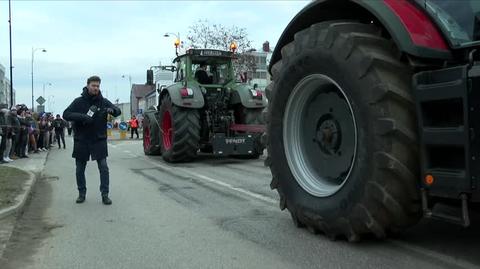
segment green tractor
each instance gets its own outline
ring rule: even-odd
[[[216,156],[235,156],[245,158],[257,158],[263,154],[264,146],[261,139],[265,129],[262,113],[267,104],[266,96],[259,90],[245,83],[238,83],[234,74],[233,60],[236,58],[234,52],[205,49],[190,49],[183,55],[178,56],[173,62],[175,66],[161,67],[176,73],[174,84],[158,89],[158,105],[149,109],[144,114],[143,148],[146,155],[161,155],[166,162],[185,162],[194,160],[198,152],[211,153]],[[147,83],[153,83],[152,73],[147,71]]]
[[[313,232],[322,232],[331,238],[343,237],[357,242],[364,234],[382,238],[391,233],[398,233],[415,224],[423,217],[439,219],[466,227],[470,225],[470,211],[480,204],[480,18],[480,0],[453,0],[319,0],[310,2],[288,25],[277,44],[270,65],[272,83],[266,90],[269,101],[267,117],[267,148],[269,156],[265,159],[273,174],[271,187],[279,192],[281,209],[288,209],[296,226],[306,227]]]

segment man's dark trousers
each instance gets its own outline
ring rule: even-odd
[[[135,132],[137,138],[139,138],[138,129],[139,128],[131,128],[131,137],[132,139]]]
[[[22,129],[20,132],[17,147],[17,157],[24,157],[26,154],[26,148],[28,141],[28,130],[26,129]]]
[[[1,135],[0,146],[0,163],[3,159],[3,154],[6,149],[6,145],[7,135],[6,130],[7,129],[3,130],[3,135]]]
[[[106,158],[97,161],[98,168],[100,173],[100,191],[102,195],[108,195],[109,191],[109,169],[107,163]],[[85,170],[87,161],[76,159],[76,178],[78,190],[80,195],[86,195],[86,190],[87,192],[86,185]]]
[[[58,147],[61,148],[60,138],[62,141],[64,149],[66,147],[65,144],[65,134],[63,130],[59,131],[55,131],[56,139],[58,143]]]
[[[9,156],[17,155],[17,150],[19,138],[19,135],[17,134],[13,135],[12,136],[12,146],[10,151]]]

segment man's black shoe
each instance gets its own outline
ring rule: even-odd
[[[79,204],[84,202],[85,200],[85,195],[79,195],[78,199],[77,197],[76,203],[78,203]]]
[[[103,194],[102,199],[103,204],[107,205],[111,205],[112,203],[111,199],[106,195],[104,195]]]

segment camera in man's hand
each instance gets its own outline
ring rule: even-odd
[[[106,110],[108,114],[113,115],[114,111],[112,108],[107,108],[107,110]]]

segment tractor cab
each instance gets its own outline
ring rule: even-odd
[[[177,57],[174,61],[177,70],[175,82],[186,81],[195,81],[199,84],[221,86],[226,84],[234,80],[232,60],[234,59],[234,54],[231,52],[218,50],[202,49],[190,49],[183,55]]]

